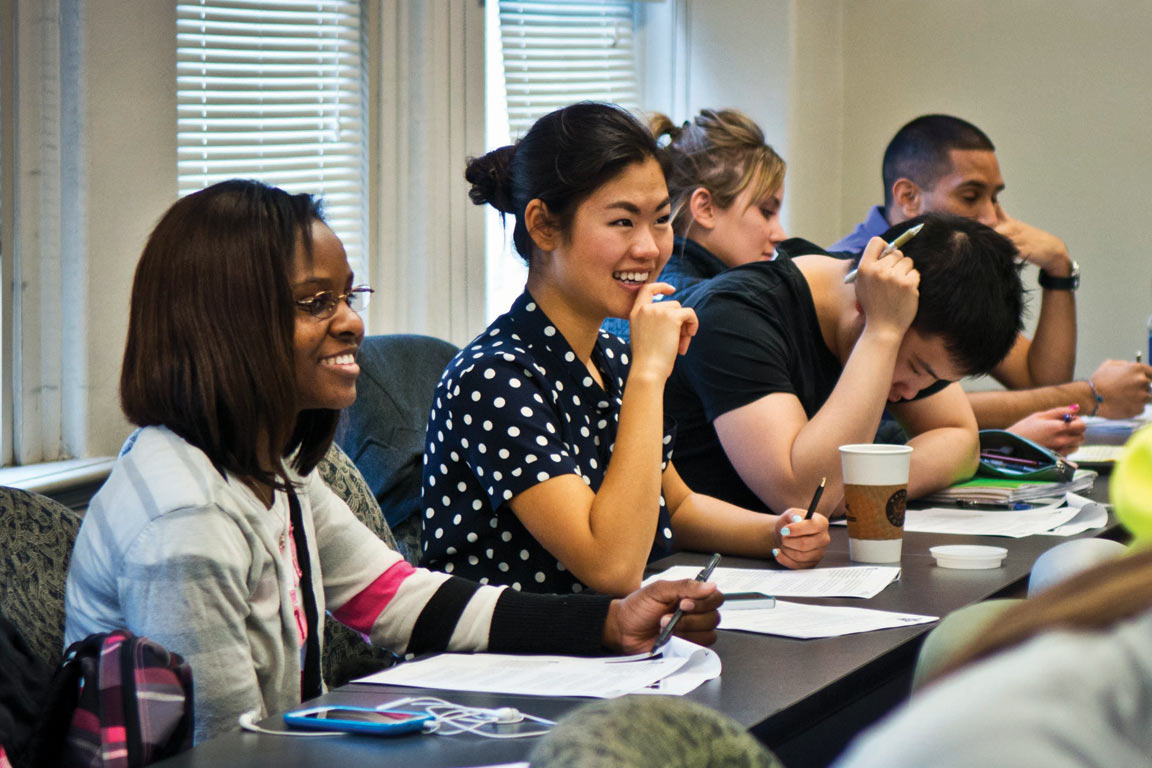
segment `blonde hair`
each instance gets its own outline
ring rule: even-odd
[[[665,115],[658,113],[652,115],[649,122],[650,129],[657,139],[668,135],[669,141],[662,151],[671,201],[674,230],[679,234],[685,234],[692,220],[687,203],[693,192],[702,187],[707,190],[718,207],[727,210],[742,191],[751,188],[753,201],[758,201],[777,191],[783,182],[786,166],[784,161],[765,141],[763,132],[753,120],[737,109],[703,110],[692,120],[678,127]]]

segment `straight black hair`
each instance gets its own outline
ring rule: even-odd
[[[303,475],[312,470],[330,447],[339,411],[297,409],[293,343],[296,318],[290,276],[298,246],[311,256],[311,223],[323,220],[318,201],[306,194],[294,195],[256,181],[230,179],[180,199],[165,213],[149,238],[136,270],[131,297],[129,327],[120,380],[121,405],[128,419],[137,426],[163,425],[205,453],[220,472],[231,472],[249,484],[256,482],[286,489],[288,483],[279,466],[270,470],[261,460],[295,455],[294,465]]]
[[[882,237],[889,242],[911,227],[924,223],[924,228],[901,248],[902,253],[911,259],[920,275],[918,310],[911,326],[921,333],[941,335],[954,362],[969,375],[982,375],[994,368],[1009,352],[1023,326],[1022,321],[1024,288],[1021,281],[1017,250],[1010,240],[986,226],[968,218],[942,214],[925,214],[890,228]]]
[[[627,111],[616,105],[593,102],[580,102],[554,111],[537,120],[524,137],[512,145],[501,147],[482,156],[468,159],[465,176],[471,187],[469,195],[475,205],[489,204],[502,213],[515,216],[513,239],[517,251],[526,262],[531,262],[533,242],[525,222],[525,210],[530,200],[539,199],[545,204],[550,218],[549,225],[562,234],[568,231],[576,208],[598,188],[618,175],[626,166],[653,158],[660,159],[655,139],[649,130]]]

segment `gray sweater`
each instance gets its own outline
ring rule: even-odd
[[[1151,611],[1102,632],[1051,632],[944,679],[915,694],[911,702],[858,738],[836,764],[837,768],[872,768],[991,766],[1063,768],[1152,766],[1152,615]]]
[[[127,441],[107,482],[93,499],[75,544],[66,590],[66,644],[91,634],[124,627],[154,640],[183,656],[191,665],[195,690],[196,742],[235,726],[239,714],[254,709],[261,717],[299,704],[303,639],[306,632],[285,495],[278,492],[271,508],[266,508],[245,484],[221,474],[202,452],[164,427],[138,429]],[[449,650],[525,651],[591,653],[599,650],[608,598],[547,600],[411,567],[355,518],[314,472],[297,480],[322,636],[325,611],[380,644],[401,653]]]

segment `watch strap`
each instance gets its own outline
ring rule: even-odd
[[[1074,291],[1078,289],[1080,281],[1080,277],[1078,264],[1073,262],[1071,274],[1066,277],[1059,277],[1053,276],[1041,269],[1039,273],[1039,284],[1043,289],[1052,290]]]

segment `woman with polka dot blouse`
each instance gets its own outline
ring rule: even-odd
[[[774,558],[790,568],[812,567],[820,560],[829,540],[825,517],[803,520],[801,509],[778,516],[749,511],[690,491],[672,466],[674,429],[663,420],[663,388],[678,353],[685,352],[697,327],[694,311],[662,299],[673,287],[654,281],[672,251],[669,193],[653,136],[627,112],[608,104],[580,103],[543,116],[518,143],[470,160],[467,171],[472,201],[515,215],[514,243],[530,267],[525,293],[449,364],[435,393],[427,437],[423,483],[423,564],[455,574],[532,591],[627,593],[639,586],[646,562],[681,548]],[[629,317],[632,347],[598,329],[606,317]]]

